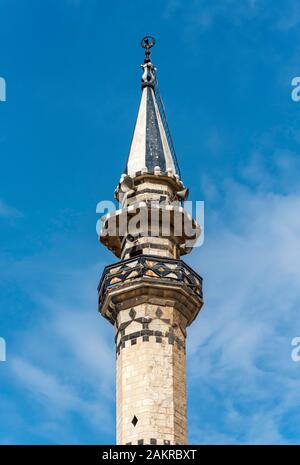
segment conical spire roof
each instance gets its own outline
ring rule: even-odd
[[[138,114],[132,139],[125,171],[127,174],[133,177],[138,173],[146,169],[149,173],[153,172],[155,168],[159,167],[162,172],[166,172],[180,176],[172,141],[167,123],[163,106],[158,89],[156,75],[156,71],[150,59],[150,48],[154,45],[154,41],[150,42],[151,36],[142,40],[142,46],[146,49],[144,65],[141,65],[144,70],[142,78],[142,94]]]

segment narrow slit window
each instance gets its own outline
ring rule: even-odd
[[[136,416],[134,414],[133,420],[132,418],[132,423],[134,427],[135,427],[138,422],[138,420]]]

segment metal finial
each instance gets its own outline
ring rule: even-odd
[[[151,53],[150,49],[154,46],[156,42],[154,37],[149,35],[144,37],[141,42],[141,47],[145,49],[145,58],[144,63],[147,63],[151,61],[150,58]]]
[[[141,47],[145,49],[145,55],[144,64],[141,65],[144,71],[142,78],[142,88],[146,86],[150,86],[153,87],[156,78],[155,75],[155,69],[151,61],[150,57],[151,53],[150,49],[154,46],[156,42],[154,37],[152,36],[146,36],[142,39],[141,43]]]

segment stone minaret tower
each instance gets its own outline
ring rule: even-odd
[[[187,198],[188,192],[182,182],[157,85],[156,72],[150,57],[150,48],[155,44],[154,37],[148,36],[141,41],[146,53],[143,68],[141,101],[129,152],[126,168],[115,191],[115,196],[120,202],[120,208],[102,218],[103,225],[99,240],[121,260],[105,268],[99,287],[99,311],[115,328],[116,362],[117,444],[187,444],[186,357],[186,328],[192,323],[202,306],[202,279],[179,258],[191,250],[200,233],[200,228],[182,206],[182,202]]]

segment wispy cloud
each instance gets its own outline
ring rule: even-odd
[[[300,21],[300,6],[298,1],[290,0],[285,3],[286,7],[280,9],[280,14],[278,14],[278,20],[276,24],[277,28],[281,31],[287,32],[295,28],[299,25]]]
[[[241,167],[240,179],[254,182],[252,187],[229,178],[215,184],[211,178],[205,182],[211,189],[203,189],[207,196],[207,232],[205,246],[191,255],[189,261],[204,276],[205,306],[202,313],[189,329],[188,346],[188,385],[191,392],[190,441],[194,443],[288,443],[299,441],[299,366],[291,360],[291,339],[300,332],[299,306],[300,302],[300,217],[294,213],[300,210],[300,196],[295,182],[285,194],[274,193],[274,181],[283,187],[298,169],[293,152],[279,152],[272,162],[281,166],[273,180],[266,176],[269,170],[262,160],[249,158],[250,166]],[[92,438],[114,431],[114,362],[113,329],[96,314],[96,286],[101,266],[92,264],[80,269],[69,265],[56,253],[56,261],[46,255],[9,264],[7,275],[12,279],[20,279],[36,308],[30,329],[17,334],[18,343],[10,357],[9,367],[13,384],[23,391],[22,404],[29,402],[41,416],[30,424],[19,421],[20,427],[37,440],[63,443],[84,441],[74,426],[73,415],[78,416]],[[294,434],[288,438],[283,431],[287,411]],[[43,287],[37,279],[39,275],[51,283],[51,287]],[[14,415],[20,415],[15,406],[7,408]]]
[[[96,283],[100,267],[92,265],[80,270],[71,270],[68,266],[60,264],[60,273],[56,274],[50,266],[47,270],[44,260],[38,260],[36,264],[32,257],[18,263],[11,263],[7,275],[11,278],[15,272],[17,277],[23,268],[33,269],[33,274],[40,273],[52,278],[51,290],[35,289],[32,282],[32,275],[22,283],[38,311],[29,329],[18,333],[16,343],[11,342],[9,358],[6,369],[11,379],[10,384],[23,392],[22,399],[16,399],[16,406],[20,401],[23,407],[29,402],[38,414],[38,420],[27,423],[22,421],[20,426],[24,432],[32,437],[31,442],[75,443],[84,441],[72,421],[74,414],[79,419],[76,424],[83,424],[90,437],[88,442],[92,442],[95,437],[99,443],[104,434],[111,435],[114,430],[114,361],[113,330],[102,320],[97,312]],[[15,426],[15,435],[18,436],[18,426]]]
[[[23,216],[21,212],[17,209],[8,205],[7,203],[0,199],[0,218],[19,218]]]
[[[244,21],[252,19],[264,10],[264,6],[261,1],[253,0],[246,0],[242,1],[234,0],[224,0],[221,2],[211,2],[207,0],[194,0],[188,3],[181,0],[167,0],[165,4],[165,15],[168,19],[171,15],[181,9],[185,22],[185,27],[191,31],[194,29],[204,31],[212,27],[217,19],[221,17],[226,18],[232,22],[238,24]]]
[[[300,317],[299,313],[300,299],[300,219],[296,212],[300,212],[300,194],[296,191],[283,195],[268,191],[267,187],[275,187],[268,182],[263,184],[264,190],[255,190],[228,179],[221,184],[212,186],[213,199],[220,190],[223,196],[222,210],[211,209],[206,216],[206,224],[209,229],[204,246],[191,260],[196,268],[204,272],[205,306],[202,314],[189,330],[189,369],[191,390],[196,399],[197,405],[203,405],[196,414],[193,409],[191,432],[191,440],[196,443],[290,443],[300,441],[299,412],[300,403],[297,393],[299,389],[299,366],[291,360],[291,338],[300,333]],[[293,179],[294,164],[291,160],[291,153],[282,154],[283,163]],[[289,437],[283,433],[287,412],[294,432]],[[266,174],[263,170],[251,169],[251,176],[258,180],[265,179]],[[277,172],[274,182],[285,183]],[[288,174],[283,169],[282,178]],[[199,266],[200,258],[203,268]]]
[[[298,27],[300,20],[300,12],[299,3],[295,0],[282,1],[277,4],[268,0],[263,1],[259,0],[225,0],[212,2],[208,0],[194,0],[188,3],[182,0],[166,0],[164,14],[167,19],[172,17],[172,15],[180,11],[183,17],[185,30],[189,33],[196,32],[204,32],[214,26],[219,19],[224,19],[235,25],[239,25],[252,20],[262,20],[267,19],[270,26],[277,30],[287,32]]]
[[[14,358],[11,363],[11,368],[13,372],[19,379],[25,387],[26,386],[35,396],[35,399],[39,401],[48,408],[59,408],[61,413],[70,410],[75,410],[79,408],[80,401],[70,386],[65,385],[59,380],[57,376],[48,373],[42,369],[35,366],[31,363],[19,358]]]

